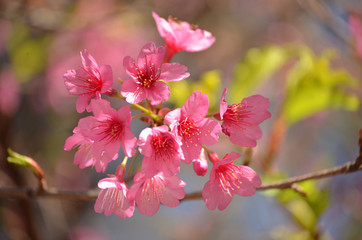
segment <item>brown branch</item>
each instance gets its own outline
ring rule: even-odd
[[[59,190],[54,188],[46,188],[41,191],[31,188],[18,188],[14,187],[4,188],[3,186],[0,190],[0,198],[16,198],[27,199],[32,198],[45,197],[61,199],[65,200],[84,201],[91,201],[96,199],[98,195],[99,191],[95,189],[91,190],[83,191],[63,190]],[[329,177],[337,175],[345,174],[354,172],[362,170],[362,154],[353,162],[349,162],[345,164],[340,166],[322,170],[314,173],[309,173],[302,175],[290,178],[280,181],[263,185],[256,189],[258,190],[281,189],[292,188],[296,183],[301,182],[312,179],[317,179]],[[183,200],[188,200],[201,199],[202,197],[201,192],[194,192],[192,193],[188,193]]]

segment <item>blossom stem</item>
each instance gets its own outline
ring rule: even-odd
[[[141,113],[139,114],[138,114],[132,117],[132,120],[139,117],[147,115],[146,113]]]
[[[162,120],[160,116],[156,114],[155,114],[150,110],[140,105],[141,104],[133,103],[135,104],[130,104],[133,106],[144,112],[144,113],[154,119],[154,121],[158,122],[158,123],[162,122]],[[113,96],[123,99],[124,100],[126,99],[120,94],[118,93]]]
[[[129,176],[131,173],[131,171],[133,167],[136,160],[140,153],[138,150],[133,158],[130,166],[127,173],[128,173]]]

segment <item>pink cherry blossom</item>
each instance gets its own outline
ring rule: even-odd
[[[74,146],[80,146],[75,159],[75,163],[79,163],[81,168],[83,166],[95,165],[97,172],[103,171],[104,172],[108,163],[113,160],[117,159],[121,144],[125,155],[130,157],[134,155],[137,139],[131,131],[130,125],[131,121],[131,114],[129,106],[123,106],[117,111],[111,107],[108,101],[101,99],[95,100],[94,98],[91,102],[91,106],[94,116],[90,116],[80,119],[78,125],[74,130],[74,135],[68,138],[64,147],[65,150],[69,150]]]
[[[88,104],[90,100],[94,95],[96,98],[100,98],[100,93],[105,93],[111,89],[113,82],[113,76],[111,67],[108,65],[103,65],[99,68],[95,60],[86,50],[80,51],[80,54],[82,59],[83,67],[76,70],[72,69],[67,71],[64,75],[64,79],[65,85],[68,90],[70,94],[77,95],[79,96],[76,104],[76,108],[79,113],[83,112],[86,108],[89,112]]]
[[[125,80],[122,85],[121,94],[125,97],[127,102],[132,103],[138,103],[146,98],[150,100],[152,105],[157,105],[164,101],[167,101],[170,95],[170,90],[168,86],[164,81],[170,82],[183,80],[189,76],[187,72],[187,67],[177,63],[163,63],[165,52],[165,47],[156,47],[154,43],[150,42],[143,47],[138,57],[137,61],[128,56],[124,58],[123,64],[128,75],[132,77],[131,79]]]
[[[168,19],[168,21],[162,18],[157,14],[153,11],[153,17],[157,25],[159,33],[164,39],[166,43],[167,53],[166,57],[165,62],[169,61],[175,53],[181,51],[196,52],[204,50],[210,47],[214,43],[215,39],[210,32],[197,28],[184,21],[177,21],[171,18]]]
[[[179,172],[180,168],[180,158],[178,153],[179,149],[179,146],[175,139],[175,136],[171,133],[169,131],[167,126],[164,125],[159,127],[149,128],[144,129],[140,134],[138,142],[139,148],[140,153],[144,155],[143,164],[146,170],[158,170],[163,172],[165,176],[171,176],[175,175]]]
[[[96,170],[99,171],[106,168],[105,167],[102,161],[96,161],[96,160],[93,156],[92,150],[93,142],[95,142],[88,138],[87,138],[80,132],[79,127],[75,127],[73,131],[74,134],[72,136],[68,137],[66,141],[64,146],[64,150],[68,151],[75,147],[75,146],[79,147],[78,150],[75,155],[74,160],[74,164],[79,166],[82,169],[91,166],[95,166]]]
[[[146,171],[143,169],[135,175],[134,180],[134,184],[130,188],[127,196],[130,200],[134,199],[137,205],[139,212],[148,216],[154,215],[158,210],[161,203],[169,207],[175,207],[179,205],[179,200],[184,198],[185,194],[184,187],[187,184],[184,182],[175,175],[170,177],[166,177],[162,172],[154,172]]]
[[[217,142],[219,133],[221,132],[221,128],[218,122],[216,121],[205,118],[208,112],[209,103],[207,95],[203,94],[199,91],[194,91],[186,101],[183,106],[168,113],[165,117],[165,123],[170,125],[171,130],[176,136],[182,151],[181,159],[187,163],[200,159],[203,144],[207,145],[211,145]]]
[[[210,174],[210,180],[205,185],[202,192],[203,199],[208,209],[213,210],[217,208],[220,210],[224,210],[230,203],[235,193],[236,194],[242,196],[251,196],[255,194],[256,190],[261,184],[261,180],[255,171],[249,167],[245,166],[236,165],[232,162],[241,156],[240,154],[233,152],[228,155],[228,154],[221,160],[215,153],[210,156],[210,159],[213,163],[213,167]]]
[[[227,135],[228,135],[232,143],[242,146],[247,147],[255,147],[257,143],[256,141],[262,137],[262,133],[260,129],[259,124],[265,120],[271,117],[271,113],[267,110],[270,103],[268,99],[260,95],[254,95],[246,98],[241,101],[241,103],[229,105],[226,104],[228,103],[224,100],[227,89],[225,89],[223,93],[222,98],[220,104],[220,112],[219,116],[216,116],[218,119],[223,121],[222,126],[222,131]]]
[[[98,187],[102,189],[99,194],[94,207],[95,212],[100,213],[105,212],[103,213],[107,216],[114,214],[120,218],[123,219],[127,217],[132,217],[135,209],[135,205],[134,201],[129,200],[127,196],[128,188],[127,184],[124,182],[123,178],[125,169],[123,165],[119,165],[121,166],[117,169],[116,175],[103,179],[98,182]]]

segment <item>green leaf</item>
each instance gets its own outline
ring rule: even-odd
[[[319,57],[315,56],[309,48],[304,47],[299,49],[299,60],[289,72],[287,78],[286,97],[283,108],[283,112],[286,120],[289,124],[293,124],[319,112],[329,109],[343,109],[351,111],[357,110],[359,106],[359,101],[356,95],[348,92],[348,88],[356,88],[357,84],[357,80],[352,77],[344,70],[339,69],[337,70],[330,68],[330,62],[335,54],[330,51],[326,51]]]
[[[254,48],[249,50],[246,54],[243,60],[241,61],[235,66],[232,80],[229,86],[228,94],[230,98],[231,102],[240,102],[242,98],[246,97],[252,93],[260,84],[281,67],[291,56],[289,47],[273,46],[267,46],[262,48]]]

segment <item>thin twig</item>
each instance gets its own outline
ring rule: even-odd
[[[0,198],[18,198],[25,199],[42,197],[49,198],[55,198],[64,200],[83,201],[91,201],[96,199],[100,190],[92,190],[83,191],[67,190],[60,190],[53,188],[48,188],[41,191],[28,187],[26,188],[22,188],[10,187],[6,188],[2,187],[0,190]],[[361,155],[353,162],[349,162],[345,164],[340,166],[322,170],[314,173],[309,173],[302,175],[290,178],[280,181],[272,183],[262,185],[256,190],[281,189],[291,188],[295,183],[301,182],[312,179],[317,179],[329,177],[337,175],[345,174],[354,172],[362,170],[362,157]],[[201,192],[194,192],[186,194],[184,200],[188,200],[201,199],[202,197]]]

